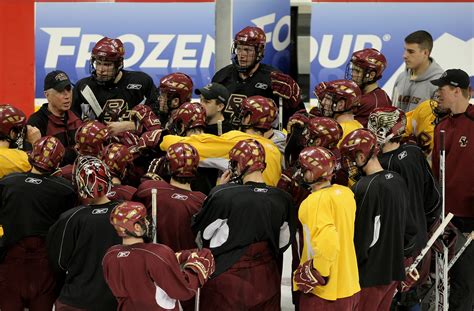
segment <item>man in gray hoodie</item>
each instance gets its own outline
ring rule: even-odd
[[[433,45],[433,39],[430,33],[423,30],[419,30],[408,35],[405,39],[403,58],[407,68],[398,76],[393,89],[392,100],[393,105],[401,109],[406,112],[413,110],[418,104],[430,98],[436,90],[436,87],[431,84],[430,80],[439,78],[444,71],[430,56]]]

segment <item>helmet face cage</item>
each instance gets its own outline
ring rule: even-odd
[[[123,67],[123,61],[125,52],[123,44],[121,40],[104,37],[96,43],[91,53],[90,70],[94,78],[99,82],[107,82],[113,80],[117,75]],[[96,71],[97,61],[102,62],[112,62],[114,65],[113,69],[111,70],[109,74],[103,77],[97,77]]]
[[[27,120],[25,114],[20,110],[10,105],[0,105],[0,139],[10,142],[11,147],[18,148],[22,148],[23,146],[24,139],[26,135],[26,124]],[[14,138],[11,137],[11,130],[14,134]]]
[[[77,188],[79,195],[83,198],[98,198],[105,195],[110,192],[112,185],[112,178],[108,168],[102,161],[95,157],[91,156],[79,156],[74,163],[73,170],[74,182]]]
[[[430,100],[430,105],[432,112],[435,117],[434,123],[435,125],[439,123],[442,119],[450,113],[450,109],[442,109],[439,105],[439,92],[436,90],[429,100]]]
[[[373,83],[380,79],[384,70],[386,69],[387,63],[385,56],[377,50],[372,48],[367,48],[353,53],[351,59],[350,63],[346,67],[346,73],[345,78],[348,80],[352,80],[362,87],[368,84]],[[361,70],[360,77],[355,80],[352,73],[352,69]],[[370,73],[375,71],[375,76],[370,80]]]
[[[341,143],[339,148],[342,156],[342,165],[345,170],[349,172],[349,176],[356,179],[361,176],[361,169],[367,164],[371,157],[375,156],[379,153],[379,149],[376,136],[368,129],[357,129],[348,134]],[[365,163],[358,165],[356,161],[358,153],[362,153],[365,157]]]
[[[62,143],[56,137],[50,136],[46,136],[41,138],[36,142],[34,143],[33,148],[29,156],[29,160],[33,167],[45,172],[50,172],[56,170],[59,166],[62,160],[65,153],[65,149]]]
[[[188,178],[192,178],[196,176],[198,166],[199,162],[199,155],[196,149],[192,145],[185,143],[177,143],[170,146],[167,151],[166,158],[171,176],[175,177]]]
[[[326,180],[330,180],[332,178],[336,164],[336,159],[333,153],[327,149],[322,147],[307,147],[301,151],[298,160],[298,164],[300,168],[301,172],[301,177],[303,181],[310,184]],[[304,176],[308,170],[311,174],[311,179],[309,180],[304,177]]]
[[[263,30],[257,27],[248,26],[237,33],[235,36],[231,50],[232,57],[232,61],[234,65],[239,72],[247,72],[254,68],[256,64],[260,62],[264,57],[264,52],[266,41],[266,36]],[[237,49],[239,45],[252,46],[255,50],[255,59],[253,63],[247,66],[241,66],[239,63],[237,53]]]
[[[135,224],[138,223],[145,230],[145,236],[148,230],[147,225],[147,211],[144,205],[142,203],[126,201],[116,206],[110,215],[110,222],[114,227],[120,237],[140,237],[135,234]]]
[[[108,167],[112,176],[119,178],[120,180],[124,179],[128,169],[133,163],[133,157],[129,150],[125,145],[114,143],[107,146],[102,152],[101,159]]]
[[[240,120],[240,125],[246,128],[254,128],[266,131],[270,129],[277,116],[277,109],[275,104],[272,99],[266,98],[262,96],[252,96],[244,99],[241,105],[241,110],[239,118]],[[250,119],[248,124],[242,124],[245,122],[245,118],[250,115]]]
[[[108,137],[108,131],[106,126],[98,121],[92,120],[84,123],[78,128],[75,135],[76,147],[77,150],[80,155],[85,155],[98,156],[102,150],[105,143]]]
[[[231,170],[233,177],[237,179],[241,179],[244,175],[256,171],[262,171],[266,168],[265,157],[265,151],[263,147],[257,140],[250,139],[240,141],[233,147],[229,153],[229,167]]]
[[[191,78],[186,74],[177,72],[178,73],[172,73],[160,79],[160,83],[159,87],[160,91],[160,94],[166,94],[167,98],[167,106],[170,110],[178,108],[180,104],[191,101],[192,92],[193,88],[193,82]],[[175,98],[179,98],[179,105],[172,105],[171,102]]]
[[[362,94],[360,89],[355,82],[347,80],[336,80],[325,83],[321,83],[316,87],[314,92],[320,101],[321,109],[324,117],[333,117],[335,113],[342,113],[353,110],[351,109],[359,104]],[[338,109],[338,102],[344,99],[344,106]]]
[[[400,137],[405,131],[407,122],[405,113],[401,110],[394,107],[381,107],[373,110],[369,117],[368,122],[367,128],[377,137],[377,142],[382,145],[394,138]]]

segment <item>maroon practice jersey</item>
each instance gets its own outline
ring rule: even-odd
[[[175,254],[169,247],[159,244],[152,244],[139,243],[131,245],[116,245],[109,248],[102,261],[105,280],[118,302],[118,310],[145,310],[149,311],[160,310],[179,310],[179,300],[188,300],[194,296],[199,284],[197,275],[191,271],[181,270]]]
[[[362,124],[366,129],[368,121],[368,118],[370,114],[375,108],[392,106],[391,100],[388,96],[385,91],[380,88],[376,88],[376,89],[368,93],[362,95],[360,102],[362,102],[360,106],[356,108],[354,112],[355,116],[354,118]]]
[[[132,201],[132,199],[137,189],[134,187],[127,185],[113,185],[112,189],[111,190],[107,195],[107,197],[111,200],[117,200]]]
[[[196,248],[195,237],[191,229],[191,217],[199,212],[206,197],[205,195],[200,192],[190,191],[181,189],[162,181],[147,180],[139,186],[134,197],[135,200],[140,202],[150,209],[152,200],[151,189],[153,188],[157,189],[157,226],[156,231],[157,237],[157,241],[168,246],[175,251],[186,249]]]

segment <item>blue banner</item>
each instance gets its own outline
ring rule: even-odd
[[[262,62],[275,67],[288,74],[290,62],[290,0],[235,0],[233,7],[233,35],[247,26],[257,26],[263,29],[266,34],[267,43],[265,49],[265,55]]]
[[[315,98],[312,92],[315,85],[321,82],[344,78],[345,68],[353,52],[364,48],[371,47],[378,49],[385,55],[388,65],[379,84],[390,96],[396,78],[405,68],[403,57],[404,45],[404,37],[417,30],[426,30],[432,34],[434,41],[434,47],[431,55],[444,69],[455,68],[460,68],[466,71],[471,77],[471,82],[474,75],[474,30],[472,17],[474,16],[474,3],[349,3],[313,3],[312,9],[311,32],[311,50],[310,54],[311,68],[311,80],[310,85],[311,97]]]
[[[125,46],[125,69],[141,71],[149,74],[157,84],[162,76],[178,71],[191,75],[196,88],[206,85],[214,75],[215,2],[203,3],[36,3],[35,40],[36,98],[43,98],[43,81],[46,74],[56,68],[66,71],[73,82],[90,75],[89,66],[90,52],[97,41],[104,36],[121,39]]]

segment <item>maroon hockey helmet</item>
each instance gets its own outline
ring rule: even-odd
[[[193,82],[191,78],[187,75],[183,73],[177,72],[165,76],[160,79],[159,89],[161,94],[166,94],[169,100],[175,98],[179,98],[180,104],[191,101],[193,86]],[[176,106],[171,108],[177,108]]]
[[[234,66],[236,66],[237,70],[241,72],[245,72],[254,67],[256,63],[260,62],[264,56],[264,52],[266,41],[266,37],[265,33],[261,28],[253,26],[247,26],[236,34],[234,40],[231,51],[232,55],[232,59]],[[253,46],[255,49],[255,61],[253,64],[244,67],[240,66],[237,57],[237,47],[240,45]]]
[[[206,126],[206,110],[201,104],[197,103],[183,103],[177,110],[175,115],[172,120],[171,128],[170,129],[174,134],[178,135],[185,136],[187,131],[194,128]]]
[[[110,215],[110,222],[116,230],[118,235],[121,237],[137,236],[134,234],[135,230],[135,224],[138,223],[144,228],[146,227],[147,210],[142,203],[129,201],[125,201],[115,207]]]
[[[238,142],[229,152],[229,160],[230,168],[234,176],[239,176],[241,177],[246,174],[256,171],[262,171],[266,168],[265,157],[265,152],[264,148],[257,140],[253,139],[247,139]]]
[[[305,147],[301,152],[298,159],[298,164],[301,169],[303,177],[308,171],[311,173],[310,178],[304,178],[305,182],[312,183],[317,182],[325,180],[330,180],[333,176],[336,165],[336,158],[332,152],[327,149],[323,147]]]
[[[360,86],[375,82],[381,78],[383,72],[387,66],[387,61],[384,55],[376,49],[372,48],[367,48],[362,50],[354,52],[352,55],[350,63],[346,67],[346,80],[352,80]],[[359,68],[362,70],[360,82],[353,79],[352,71],[354,66]],[[369,81],[369,76],[372,71],[375,71],[375,75],[373,79]]]
[[[366,129],[356,129],[348,134],[341,142],[339,147],[343,161],[343,165],[345,169],[351,169],[353,166],[362,167],[369,161],[372,156],[376,156],[378,154],[379,150],[376,137],[370,130]],[[362,165],[357,165],[356,163],[357,153],[361,153],[366,157],[366,162]]]
[[[101,155],[101,159],[108,167],[112,176],[120,179],[121,180],[125,177],[128,168],[132,165],[133,161],[133,157],[129,150],[126,146],[117,143],[113,143],[104,148]]]
[[[382,145],[389,141],[390,139],[399,138],[403,135],[406,129],[407,121],[406,115],[402,110],[392,106],[384,107],[375,108],[370,114],[368,120],[367,128],[375,134],[377,139],[377,142]]]
[[[166,158],[171,176],[176,177],[188,178],[193,177],[196,175],[199,162],[199,155],[196,149],[192,145],[185,143],[176,143],[169,147],[166,154]]]
[[[27,120],[25,114],[19,109],[10,105],[6,104],[7,105],[0,105],[0,139],[9,141],[10,142],[16,142],[21,147],[24,137],[26,129],[26,124]],[[13,139],[10,135],[12,130],[17,136]]]
[[[332,118],[322,117],[315,117],[308,120],[305,131],[302,133],[305,137],[307,146],[313,146],[317,139],[321,139],[318,145],[319,146],[330,149],[334,148],[342,137],[343,131],[341,125]]]
[[[112,185],[112,179],[108,167],[102,161],[95,157],[91,156],[79,156],[75,161],[73,167],[74,184],[76,185],[79,195],[83,198],[97,198],[105,195],[110,192]]]
[[[240,109],[241,109],[239,117],[240,119],[240,125],[245,128],[253,128],[262,130],[266,131],[270,129],[277,116],[277,108],[273,100],[262,96],[252,96],[248,97],[242,101]],[[250,120],[244,124],[245,118],[250,115]]]
[[[121,40],[105,37],[98,41],[92,50],[91,55],[93,59],[98,59],[106,61],[113,61],[111,62],[123,61],[124,56],[125,52],[123,44]]]
[[[52,172],[58,168],[62,160],[65,153],[65,149],[63,145],[60,140],[53,136],[44,136],[34,143],[31,153],[29,153],[29,160],[30,164],[39,170],[45,172]]]
[[[360,105],[360,101],[362,94],[360,89],[355,82],[347,80],[336,80],[328,82],[323,82],[317,85],[314,90],[314,94],[318,97],[320,103],[323,116],[328,117],[333,117],[335,113],[342,113],[348,111],[357,106]],[[338,102],[344,99],[344,105],[338,109]]]
[[[108,138],[108,131],[106,126],[98,121],[92,120],[84,123],[78,128],[75,135],[76,147],[77,152],[81,155],[87,155],[98,156],[102,150]]]
[[[292,134],[293,126],[305,127],[309,120],[309,113],[305,110],[307,109],[301,109],[297,111],[288,119],[288,122],[286,127],[288,134]]]

